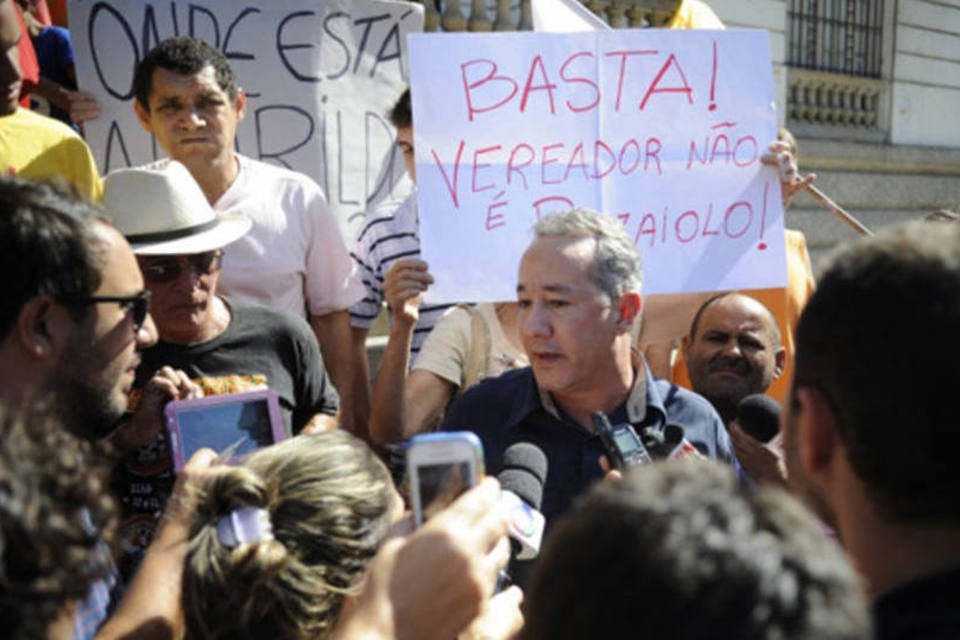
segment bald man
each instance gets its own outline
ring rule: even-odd
[[[709,299],[698,310],[691,325],[690,334],[683,339],[683,354],[692,384],[692,390],[709,399],[727,426],[735,418],[739,402],[748,395],[765,392],[772,382],[782,374],[786,358],[776,318],[768,308],[754,298],[739,293],[726,293]]]

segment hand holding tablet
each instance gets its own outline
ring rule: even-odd
[[[279,442],[286,438],[276,393],[269,389],[259,389],[246,392],[172,401],[167,404],[164,410],[166,426],[175,469],[178,473],[194,452],[205,447],[220,452],[224,462],[238,462],[257,449]]]

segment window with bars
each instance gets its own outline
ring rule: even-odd
[[[788,66],[858,76],[877,78],[881,77],[882,63],[881,49],[884,12],[884,0],[788,0]]]

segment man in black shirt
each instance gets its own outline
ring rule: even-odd
[[[106,178],[104,204],[133,248],[149,293],[159,339],[156,345],[144,351],[131,394],[132,409],[148,401],[156,410],[137,410],[124,440],[118,443],[125,455],[117,470],[114,485],[124,512],[119,532],[130,561],[120,568],[130,573],[150,540],[173,483],[169,447],[161,426],[161,410],[166,401],[192,396],[234,393],[266,387],[276,391],[286,432],[289,436],[308,430],[324,430],[336,427],[338,396],[327,376],[316,339],[305,320],[276,309],[232,302],[216,294],[223,248],[250,230],[250,220],[237,216],[216,214],[185,167],[173,160],[162,168],[119,170]],[[162,403],[146,396],[165,393]],[[172,381],[158,387],[157,377]]]
[[[955,371],[960,352],[960,226],[915,223],[849,246],[835,255],[803,313],[798,326],[794,381],[782,425],[790,481],[839,533],[845,547],[866,580],[879,638],[955,638],[960,636],[960,466],[955,459],[960,448],[960,433],[954,401],[957,385]]]

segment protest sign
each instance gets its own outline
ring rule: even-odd
[[[409,188],[401,159],[393,146],[393,131],[386,114],[406,85],[405,34],[423,29],[423,7],[409,3],[368,0],[273,0],[267,3],[230,0],[70,0],[69,11],[80,87],[95,94],[102,107],[102,117],[85,125],[86,136],[101,172],[152,161],[164,155],[152,137],[143,131],[132,111],[134,67],[152,47],[164,38],[188,34],[205,40],[224,53],[248,97],[246,115],[238,130],[237,147],[240,153],[309,174],[322,186],[343,230],[350,236],[370,203],[383,199],[391,190]]]
[[[530,227],[543,215],[577,206],[608,212],[620,218],[644,258],[644,293],[670,293],[782,286],[786,281],[782,209],[777,172],[759,161],[777,131],[767,32],[757,31],[715,31],[617,30],[591,33],[415,34],[409,38],[422,254],[436,280],[427,296],[432,302],[513,300],[519,258],[532,237]]]

